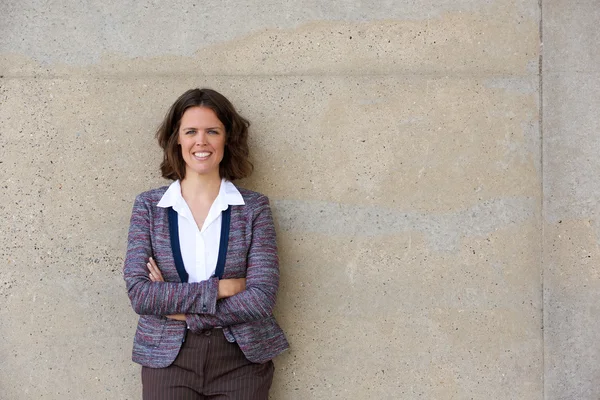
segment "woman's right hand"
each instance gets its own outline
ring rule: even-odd
[[[246,278],[236,278],[234,279],[223,279],[219,280],[218,290],[218,294],[217,298],[220,299],[230,297],[241,292],[245,290],[246,284]]]

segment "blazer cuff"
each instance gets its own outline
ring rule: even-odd
[[[199,314],[208,314],[212,315],[216,313],[216,305],[218,294],[218,290],[219,280],[217,277],[213,277],[203,282],[206,286],[200,289],[201,291],[201,303],[196,311]]]

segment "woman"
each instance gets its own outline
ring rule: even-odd
[[[223,95],[209,89],[194,89],[186,92],[172,105],[156,134],[164,155],[161,169],[163,177],[174,181],[171,185],[144,192],[136,197],[132,212],[124,274],[128,292],[134,311],[140,315],[133,346],[133,361],[142,364],[143,399],[267,399],[273,375],[272,358],[289,347],[285,337],[272,315],[279,279],[275,232],[268,200],[266,196],[234,186],[230,181],[248,176],[253,169],[248,157],[247,133],[249,124]]]

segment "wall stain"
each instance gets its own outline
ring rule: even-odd
[[[318,233],[327,236],[372,237],[414,231],[420,232],[429,238],[430,245],[434,250],[455,252],[459,250],[459,240],[465,236],[484,236],[503,228],[538,220],[539,202],[534,198],[524,197],[522,198],[503,198],[486,201],[469,208],[450,213],[428,213],[406,212],[383,207],[351,205],[333,202],[290,200],[276,200],[272,202],[274,215],[280,229],[290,232]]]

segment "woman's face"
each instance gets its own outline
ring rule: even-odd
[[[224,156],[225,138],[225,129],[222,123],[210,108],[196,106],[187,109],[184,113],[181,119],[178,135],[178,143],[181,147],[182,155],[186,165],[186,178],[189,174],[210,175],[214,174],[219,175],[219,165]]]

